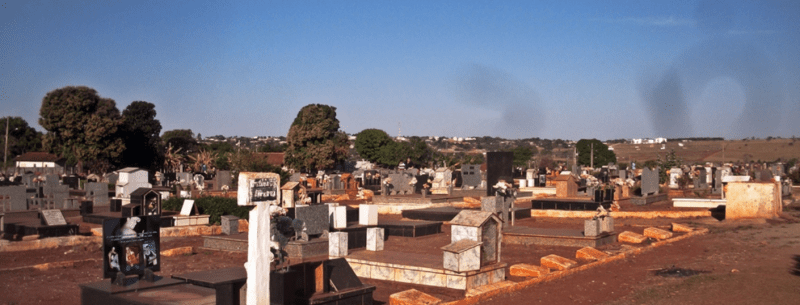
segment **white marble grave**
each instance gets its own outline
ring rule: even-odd
[[[342,257],[347,256],[348,252],[348,236],[347,232],[330,232],[329,235],[329,256],[334,257]]]
[[[373,205],[361,204],[359,207],[359,224],[369,226],[376,226],[378,223],[378,205]]]
[[[462,272],[479,270],[481,265],[480,252],[480,247],[482,243],[465,239],[450,244],[441,248],[443,251],[443,268],[447,270],[458,272]]]
[[[382,228],[372,227],[374,228],[367,228],[367,242],[366,249],[369,251],[382,251],[384,248],[384,229]]]
[[[273,257],[271,251],[270,220],[269,205],[280,203],[280,196],[278,184],[281,178],[275,173],[265,173],[243,172],[239,174],[237,204],[241,206],[256,206],[250,212],[249,219],[248,242],[248,261],[244,264],[247,273],[246,294],[246,303],[250,305],[261,304],[270,304],[270,268]]]
[[[330,226],[334,229],[343,229],[347,227],[346,220],[346,206],[341,206],[330,204],[328,204],[329,208]]]

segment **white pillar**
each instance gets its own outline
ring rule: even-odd
[[[273,257],[270,250],[271,241],[270,230],[270,220],[269,205],[280,203],[279,175],[274,173],[259,173],[243,172],[239,174],[237,204],[241,206],[256,206],[249,214],[248,253],[248,260],[245,264],[247,275],[247,282],[246,299],[248,305],[263,304],[270,304],[270,266]]]

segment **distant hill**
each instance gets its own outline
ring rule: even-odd
[[[754,161],[770,162],[779,159],[789,160],[793,158],[800,158],[800,142],[796,139],[758,139],[754,140],[737,140],[693,141],[681,142],[671,141],[664,144],[630,144],[624,143],[611,145],[616,153],[618,162],[625,162],[655,160],[659,154],[662,156],[674,149],[677,155],[687,163],[721,162]]]

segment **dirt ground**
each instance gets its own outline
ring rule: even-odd
[[[620,219],[616,221],[617,231],[627,230],[640,233],[648,226],[666,226],[674,221],[711,229],[708,234],[692,237],[622,260],[610,263],[569,276],[489,299],[481,304],[577,303],[589,304],[797,304],[800,297],[800,203],[787,207],[782,218],[773,220],[719,221],[712,218],[671,220]],[[79,284],[100,281],[102,258],[99,244],[19,252],[0,252],[0,304],[80,304]],[[162,238],[162,249],[195,246],[194,254],[162,258],[162,270],[156,274],[163,276],[244,265],[246,254],[197,250],[203,243],[202,237]],[[511,245],[503,245],[502,260],[510,265],[523,262],[538,265],[541,257],[552,253],[573,259],[577,248]],[[385,244],[385,251],[394,251],[437,254],[440,247],[449,243],[449,227],[445,226],[442,234],[418,238],[389,237]],[[378,286],[374,296],[377,304],[388,303],[389,294],[413,288],[447,301],[463,298],[464,291],[365,279],[365,283]],[[550,228],[582,228],[582,219],[537,218],[518,221],[517,225]],[[55,268],[43,271],[23,267],[62,261],[78,261],[73,266]],[[620,243],[599,248],[611,252],[621,248]],[[525,279],[509,276],[508,280],[518,282]]]

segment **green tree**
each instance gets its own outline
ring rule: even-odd
[[[607,145],[596,139],[581,139],[576,143],[576,147],[578,154],[578,164],[588,166],[592,163],[590,161],[593,148],[594,162],[594,166],[598,167],[610,163],[616,163],[616,156],[614,151],[609,150]]]
[[[366,129],[357,134],[354,146],[359,155],[363,158],[371,162],[377,162],[378,159],[380,149],[394,141],[392,139],[387,133],[382,130],[376,129]]]
[[[123,139],[118,132],[122,119],[114,101],[107,98],[101,98],[94,89],[82,86],[80,87],[68,86],[48,92],[43,99],[40,114],[39,124],[48,131],[44,136],[43,145],[45,149],[65,157],[69,165],[78,164],[78,170],[82,171],[85,163],[87,167],[96,172],[103,173],[109,169],[112,163],[116,162],[124,150],[125,144]]]
[[[5,149],[5,127],[8,120],[8,159],[10,163],[13,158],[26,152],[41,151],[42,149],[42,133],[31,127],[28,124],[22,117],[5,117],[0,120],[0,148]]]
[[[528,163],[532,158],[535,152],[536,148],[528,146],[518,146],[510,150],[513,154],[513,165],[517,167],[521,167],[525,168],[528,167]]]
[[[176,129],[164,132],[161,136],[162,142],[163,140],[165,146],[171,145],[176,150],[180,149],[180,152],[185,155],[189,155],[197,152],[200,150],[200,146],[194,136],[194,134],[191,129]]]
[[[151,103],[143,101],[134,101],[123,110],[122,115],[123,121],[122,130],[125,140],[125,145],[126,149],[123,153],[122,164],[127,167],[130,166],[154,170],[160,167],[164,159],[164,153],[160,144],[161,140],[159,135],[161,131],[162,127],[159,120],[155,119],[156,115],[155,105]]]
[[[287,135],[287,146],[284,158],[284,164],[288,167],[303,171],[330,169],[343,163],[348,155],[349,143],[347,135],[339,130],[339,122],[336,118],[336,108],[328,105],[311,104],[302,108],[293,122]]]

